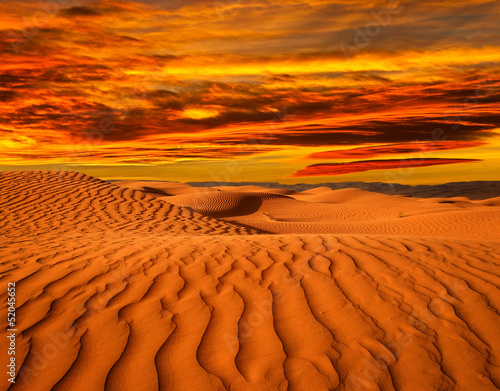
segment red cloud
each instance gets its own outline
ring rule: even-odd
[[[473,162],[482,161],[477,159],[451,159],[429,158],[427,159],[402,159],[380,160],[373,160],[359,161],[344,163],[328,163],[311,165],[292,174],[291,177],[324,176],[342,175],[346,174],[376,170],[422,167],[429,166],[449,164]]]
[[[368,158],[382,155],[403,153],[426,152],[431,152],[439,150],[449,150],[471,148],[481,146],[488,143],[481,141],[450,141],[448,142],[420,142],[408,143],[388,144],[379,146],[367,147],[361,147],[345,150],[338,150],[315,153],[308,156],[309,158],[320,159],[337,159],[362,158]]]

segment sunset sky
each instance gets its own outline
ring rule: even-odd
[[[182,181],[270,181],[284,183],[358,181],[412,184],[478,180],[500,180],[500,0],[422,0],[416,1],[374,0],[262,0],[76,1],[70,0],[14,1],[0,0],[0,171],[20,169],[53,169],[76,170],[107,179],[137,178]]]

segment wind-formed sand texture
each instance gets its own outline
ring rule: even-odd
[[[27,171],[0,173],[0,250],[2,287],[16,281],[17,341],[16,361],[21,369],[14,383],[0,382],[0,390],[128,391],[175,390],[498,390],[500,386],[500,199],[473,201],[464,198],[442,199],[415,199],[353,190],[315,189],[299,193],[254,187],[202,190],[179,184],[125,182],[114,184],[74,172]],[[0,351],[6,353],[8,340],[1,338]],[[6,316],[2,316],[2,327],[6,329]]]

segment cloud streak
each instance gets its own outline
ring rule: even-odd
[[[349,174],[375,170],[413,169],[414,168],[441,165],[445,165],[463,163],[479,162],[479,159],[448,159],[426,158],[420,159],[401,159],[379,160],[373,160],[357,161],[345,163],[328,163],[311,165],[292,174],[292,177],[327,176],[332,176]]]
[[[343,150],[327,151],[314,153],[308,156],[309,158],[316,159],[341,159],[364,158],[369,158],[383,155],[417,153],[428,153],[443,150],[452,150],[477,147],[485,145],[486,143],[482,141],[458,141],[454,142],[419,142],[404,144],[388,144],[379,146],[361,147]]]

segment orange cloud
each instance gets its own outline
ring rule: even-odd
[[[381,170],[400,169],[421,167],[451,164],[477,162],[482,160],[474,159],[451,159],[426,158],[422,159],[406,159],[376,160],[358,161],[346,163],[333,163],[317,164],[309,166],[304,169],[298,171],[291,175],[293,177],[323,176],[332,176],[363,172],[373,170]]]

